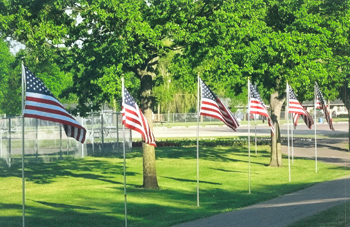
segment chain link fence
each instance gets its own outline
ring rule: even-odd
[[[75,118],[87,129],[86,141],[83,145],[73,139],[66,136],[61,124],[47,121],[29,118],[25,118],[24,124],[25,132],[25,156],[27,161],[48,162],[66,158],[92,156],[104,156],[123,152],[123,138],[122,117],[120,112],[102,112],[91,113],[86,117],[79,117]],[[0,118],[0,158],[10,166],[14,163],[19,162],[22,155],[22,117]],[[154,127],[161,126],[165,123],[176,123],[197,122],[197,113],[170,113],[166,114],[153,114]],[[132,150],[132,133],[130,129],[125,129],[126,151]],[[233,114],[239,120],[247,120],[248,115],[242,109]],[[213,118],[204,116],[200,116],[200,122],[220,122],[220,120]],[[321,121],[323,116],[322,111],[317,111],[318,120]],[[281,111],[281,120],[285,119],[285,112]],[[261,120],[261,116],[257,114],[256,119]]]
[[[61,159],[70,158],[84,157],[88,155],[99,156],[122,152],[123,136],[123,132],[121,122],[121,114],[114,112],[103,112],[99,113],[92,113],[85,117],[76,117],[77,121],[81,123],[87,130],[86,140],[84,144],[79,143],[75,139],[67,137],[61,124],[48,121],[29,118],[24,118],[24,126],[25,132],[24,136],[25,146],[25,158],[26,162],[50,162]],[[22,117],[10,117],[0,119],[0,157],[10,168],[13,164],[21,161],[22,153]],[[131,130],[125,128],[126,149],[131,151],[132,145],[132,137]]]
[[[154,122],[156,126],[160,125],[164,123],[182,123],[193,122],[197,122],[197,113],[169,113],[165,114],[154,114],[153,117],[153,122]],[[247,110],[240,109],[233,113],[234,115],[237,119],[239,121],[247,120],[248,118]],[[221,121],[215,118],[204,116],[200,116],[200,122],[219,122]],[[286,111],[281,111],[281,120],[282,120],[286,119],[285,112]],[[262,120],[262,116],[257,114],[254,114],[254,118],[258,120]],[[253,118],[253,114],[251,117]]]

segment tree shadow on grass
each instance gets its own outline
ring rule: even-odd
[[[346,159],[334,157],[322,157],[318,156],[317,158],[317,162],[318,161],[325,163],[337,165],[337,169],[345,170],[349,170],[350,168],[350,164],[349,159]],[[315,160],[315,158],[313,157],[294,157],[294,160]]]
[[[348,152],[348,149],[342,148],[342,145],[346,143],[347,141],[347,139],[317,139],[317,146],[319,149],[326,148],[330,149],[331,150],[335,150],[339,151]],[[294,147],[310,148],[314,148],[315,146],[315,140],[310,138],[311,139],[303,139],[303,140],[295,138],[293,142]],[[286,146],[288,141],[286,140],[287,141],[283,141],[282,145]]]
[[[141,226],[155,226],[164,227],[200,218],[208,217],[218,213],[230,211],[263,201],[268,200],[299,189],[302,189],[315,183],[315,182],[302,183],[276,184],[268,185],[269,181],[253,189],[251,194],[244,190],[223,189],[222,182],[205,184],[201,185],[200,192],[200,207],[197,207],[196,198],[195,181],[189,181],[185,179],[169,177],[165,176],[168,180],[172,181],[173,185],[193,183],[193,190],[170,189],[154,190],[147,190],[134,187],[127,187],[129,201],[127,205],[128,217],[128,225],[136,227]],[[69,227],[124,226],[124,203],[109,199],[103,198],[103,196],[91,198],[88,191],[82,190],[77,196],[79,200],[79,204],[70,204],[74,201],[66,201],[64,198],[58,202],[53,202],[48,199],[46,200],[33,198],[30,203],[26,206],[26,226],[55,227],[62,226]],[[0,203],[0,210],[15,210],[16,215],[9,216],[5,216],[0,213],[0,222],[2,227],[21,226],[21,205]],[[123,186],[119,185],[117,195],[115,191],[110,192],[117,197],[124,197],[122,190]],[[332,167],[336,169],[343,167]]]
[[[226,172],[233,173],[246,173],[249,171],[237,171],[224,169],[214,168],[208,168],[210,169],[218,171]]]
[[[231,155],[239,156],[245,159],[248,157],[248,148],[245,144],[243,147],[241,142],[247,140],[247,136],[242,136],[232,141],[238,141],[237,145],[234,143],[231,145],[220,145],[220,139],[215,140],[219,145],[211,147],[217,143],[208,141],[210,146],[199,146],[199,153],[200,159],[208,160],[212,160],[226,162],[234,162],[239,161],[248,162],[240,159],[235,159],[228,157]],[[182,145],[184,146],[165,146],[156,148],[156,159],[167,158],[177,159],[180,158],[187,159],[191,159],[196,158],[197,154],[196,146],[192,145],[188,146]],[[132,152],[127,152],[126,157],[127,159],[134,158],[142,158],[142,148],[137,147],[132,149]],[[263,157],[270,157],[270,153],[266,150],[260,150],[258,156]],[[121,154],[117,154],[117,158],[122,158]],[[251,153],[253,156],[254,154],[252,151]],[[259,162],[255,164],[260,164]]]
[[[248,162],[248,152],[246,147],[205,147],[200,149],[199,154],[199,158],[205,160],[213,161],[230,162]],[[156,153],[156,159],[168,158],[171,159],[197,159],[197,152],[196,147],[163,147],[161,148],[157,148]],[[143,157],[140,149],[134,149],[133,153],[127,153],[127,158]],[[258,157],[270,157],[268,150],[259,151]],[[233,155],[238,156],[243,158],[239,159],[229,157],[229,155]],[[260,165],[266,165],[265,163],[251,162]]]
[[[38,184],[48,184],[54,182],[56,178],[61,177],[67,177],[82,178],[87,179],[96,180],[108,183],[118,184],[122,185],[124,183],[113,180],[112,181],[113,175],[123,175],[123,167],[122,163],[115,164],[104,160],[92,159],[73,159],[71,160],[65,160],[59,161],[52,163],[42,163],[38,164],[30,163],[26,163],[25,168],[25,175],[26,181],[31,181]],[[0,177],[15,177],[22,178],[22,172],[20,163],[15,164],[9,169],[5,162],[0,160]],[[128,175],[135,175],[138,173],[128,171]]]
[[[78,209],[83,210],[97,210],[96,208],[92,208],[85,206],[70,205],[61,203],[55,203],[42,201],[38,201],[32,200],[34,202],[47,206],[54,208],[62,209],[67,210],[74,210]]]
[[[193,180],[181,178],[167,177],[161,177],[163,178],[170,179],[183,182],[197,182],[197,180]],[[209,184],[216,185],[223,185],[220,183],[218,183],[206,181],[200,180],[199,183]]]
[[[119,219],[114,217],[109,216],[99,212],[90,212],[96,210],[92,208],[87,207],[83,207],[77,208],[77,206],[72,206],[65,204],[53,204],[44,202],[40,202],[46,206],[52,204],[48,208],[44,208],[35,206],[26,206],[25,225],[28,226],[53,227],[63,227],[103,226],[123,226],[123,219]],[[2,217],[0,213],[0,219],[1,227],[9,227],[22,226],[22,216],[18,215],[14,216],[3,216]],[[14,204],[0,204],[1,209],[9,209],[12,207],[16,207],[18,211],[22,211],[22,206]]]

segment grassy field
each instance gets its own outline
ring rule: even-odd
[[[316,183],[337,178],[345,175],[349,172],[343,167],[329,165],[319,162],[319,173],[314,172],[314,161],[295,158],[292,168],[292,182],[288,182],[287,160],[284,156],[284,168],[272,168],[267,166],[270,158],[269,147],[259,146],[258,155],[251,154],[251,194],[248,193],[248,162],[247,147],[230,147],[200,148],[200,207],[197,207],[196,192],[196,147],[173,147],[157,148],[157,173],[160,190],[146,190],[141,188],[142,182],[142,157],[140,149],[135,149],[127,155],[127,174],[128,226],[170,226],[174,224],[233,210],[304,188]],[[110,157],[75,159],[53,162],[55,163],[26,164],[26,226],[74,227],[83,226],[124,226],[124,197],[123,174],[123,160],[121,156]],[[21,226],[22,220],[22,194],[21,169],[19,164],[9,168],[0,160],[0,222],[2,227]]]
[[[304,219],[289,226],[290,227],[318,227],[322,226],[333,227],[338,227],[349,226],[350,224],[350,216],[349,218],[350,210],[350,202],[349,202],[337,206],[308,218]]]

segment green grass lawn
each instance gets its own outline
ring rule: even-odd
[[[315,173],[315,161],[295,158],[292,168],[292,182],[288,182],[288,169],[286,156],[284,159],[284,167],[280,168],[267,167],[270,159],[269,147],[260,145],[257,157],[252,151],[251,162],[251,194],[248,193],[248,162],[247,147],[237,147],[200,148],[200,207],[197,207],[196,190],[197,185],[196,176],[196,147],[168,147],[156,149],[159,190],[146,190],[141,188],[142,182],[142,158],[141,149],[135,149],[127,155],[127,174],[128,226],[167,226],[224,212],[230,211],[304,188],[316,183],[337,178],[345,175],[349,172],[344,167],[334,166],[318,162],[319,172]],[[74,227],[83,226],[124,226],[124,206],[123,161],[122,156],[97,158],[91,157],[38,164],[26,163],[26,226]],[[22,225],[22,189],[20,164],[8,169],[4,162],[0,161],[0,226],[5,227]]]
[[[338,227],[349,226],[350,224],[350,202],[349,202],[334,207],[328,210],[319,213],[311,217],[306,218],[289,226],[290,227],[318,227],[322,226],[333,227]]]

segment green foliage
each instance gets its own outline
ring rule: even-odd
[[[40,62],[36,60],[35,56],[31,56],[28,52],[25,57],[25,64],[38,78],[42,80],[45,85],[51,92],[54,96],[58,98],[64,89],[65,89],[73,84],[72,77],[72,73],[66,73],[60,69],[58,65],[51,61],[45,60],[47,61],[40,61]],[[72,99],[65,99],[60,101],[66,103],[77,101]]]
[[[14,56],[10,52],[8,45],[6,42],[0,39],[0,113],[11,115],[16,115],[20,114],[21,108],[21,91],[20,87],[21,81],[20,72],[20,67],[15,68],[16,64]]]
[[[156,80],[154,94],[161,107],[165,107],[172,101],[175,93],[195,94],[198,73],[218,95],[232,98],[242,93],[246,85],[248,76],[257,83],[261,94],[268,100],[271,93],[276,90],[283,95],[287,81],[291,84],[301,101],[313,98],[313,83],[317,80],[326,97],[330,99],[336,98],[349,64],[349,41],[348,34],[350,23],[349,3],[345,1],[279,1],[273,0],[209,1],[151,1],[133,0],[123,1],[113,0],[108,2],[101,0],[87,1],[83,0],[69,1],[62,0],[48,1],[3,1],[3,8],[0,15],[1,29],[6,35],[26,44],[38,61],[52,60],[58,63],[58,67],[73,76],[73,84],[65,90],[64,96],[69,97],[72,93],[79,97],[79,111],[86,112],[92,107],[95,111],[104,102],[114,103],[120,99],[120,77],[125,76],[126,85],[134,96],[138,96],[142,76],[140,72],[145,70]],[[169,79],[163,75],[169,76],[174,86],[168,84]],[[168,109],[176,108],[168,105]]]
[[[347,50],[348,46],[346,35],[349,13],[343,2],[339,1],[314,1],[310,2],[300,1],[242,1],[225,1],[212,8],[213,13],[197,17],[182,24],[183,30],[191,31],[185,37],[180,33],[174,37],[183,47],[183,51],[174,58],[175,63],[172,69],[179,80],[193,87],[196,79],[195,75],[199,72],[202,78],[216,90],[221,91],[227,90],[236,95],[242,92],[246,85],[248,76],[257,83],[261,94],[268,99],[271,93],[276,90],[283,95],[287,80],[296,91],[300,100],[313,99],[313,82],[318,81],[326,97],[334,99],[343,80],[339,69],[346,62],[348,57],[339,55],[340,50]],[[202,10],[208,9],[210,4],[203,6]],[[336,9],[342,10],[340,14]]]

